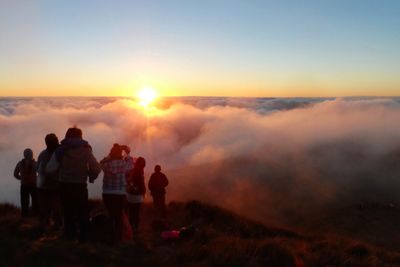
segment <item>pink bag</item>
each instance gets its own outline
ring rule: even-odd
[[[164,231],[161,233],[161,237],[166,240],[170,240],[179,239],[180,237],[180,231],[175,230],[172,230],[168,231]]]
[[[123,212],[122,217],[122,237],[121,239],[124,243],[124,241],[128,241],[132,240],[133,236],[133,232],[127,215],[126,212]]]

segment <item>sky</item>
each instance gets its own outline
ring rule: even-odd
[[[400,96],[400,1],[383,1],[357,0],[273,1],[264,0],[230,1],[217,0],[209,1],[138,1],[72,0],[68,1],[48,0],[2,0],[0,4],[0,96],[133,96],[141,87],[153,87],[161,95],[172,96],[324,97],[333,96]]]

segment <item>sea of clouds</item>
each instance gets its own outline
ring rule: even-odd
[[[37,156],[44,147],[44,135],[54,132],[62,139],[67,128],[75,125],[83,129],[84,137],[92,145],[94,154],[99,160],[107,155],[113,143],[127,144],[132,148],[134,156],[143,156],[147,159],[146,178],[150,175],[155,164],[161,164],[170,181],[168,200],[182,200],[197,199],[221,205],[256,219],[268,222],[287,223],[302,220],[314,212],[320,212],[328,207],[352,204],[367,201],[400,202],[400,101],[396,98],[346,98],[342,99],[300,98],[240,98],[186,97],[160,99],[153,108],[145,109],[129,98],[0,98],[0,200],[19,204],[19,185],[12,175],[15,165],[22,157],[23,150],[29,146]],[[89,189],[92,197],[101,197],[101,176]]]

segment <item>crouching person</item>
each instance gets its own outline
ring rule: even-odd
[[[102,159],[100,163],[104,173],[103,182],[103,201],[110,217],[112,225],[112,232],[113,242],[117,243],[125,239],[124,226],[124,219],[127,219],[126,208],[127,203],[126,196],[126,174],[134,167],[130,160],[124,159],[122,152],[126,150],[126,146],[121,146],[117,144],[114,144],[108,156]]]
[[[79,241],[85,241],[87,238],[88,224],[89,218],[87,181],[89,176],[89,182],[93,183],[101,171],[101,167],[92,153],[92,149],[88,142],[82,139],[82,130],[74,127],[67,130],[64,140],[61,141],[61,145],[57,148],[46,168],[47,172],[51,173],[59,169],[59,181],[61,201],[64,217],[64,235],[68,238],[74,238],[76,233],[76,223],[79,227]]]

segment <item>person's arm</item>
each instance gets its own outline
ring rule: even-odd
[[[56,153],[53,153],[50,160],[47,164],[45,170],[46,173],[53,173],[57,171],[60,165],[56,157]]]
[[[142,186],[142,195],[145,195],[146,194],[146,190],[145,181],[144,175],[143,174],[141,182]]]
[[[129,191],[131,186],[132,186],[132,177],[131,170],[130,170],[128,171],[127,171],[125,175],[126,183],[126,187],[127,191]]]
[[[132,170],[134,167],[134,158],[133,158],[129,155],[125,158],[125,162],[127,163],[126,169],[127,167],[127,170]]]
[[[154,178],[154,174],[153,173],[150,177],[148,184],[148,189],[151,191],[153,191]]]
[[[100,173],[102,169],[100,164],[97,160],[92,153],[91,151],[89,154],[88,162],[88,166],[90,177],[90,178],[92,181],[96,179]]]
[[[109,172],[110,166],[109,162],[110,162],[108,158],[105,158],[101,160],[100,162],[101,170],[102,168],[103,172],[107,173],[105,172]]]
[[[36,174],[38,170],[38,165],[36,161],[34,159],[33,161],[33,169],[35,173]]]
[[[164,179],[164,187],[167,187],[169,185],[169,181],[166,175],[164,174],[163,173]]]
[[[14,177],[19,180],[21,180],[20,169],[20,162],[18,162],[14,170]]]
[[[36,165],[36,170],[37,172],[41,172],[40,168],[41,166],[42,156],[42,152],[40,155],[39,153],[38,159]]]

